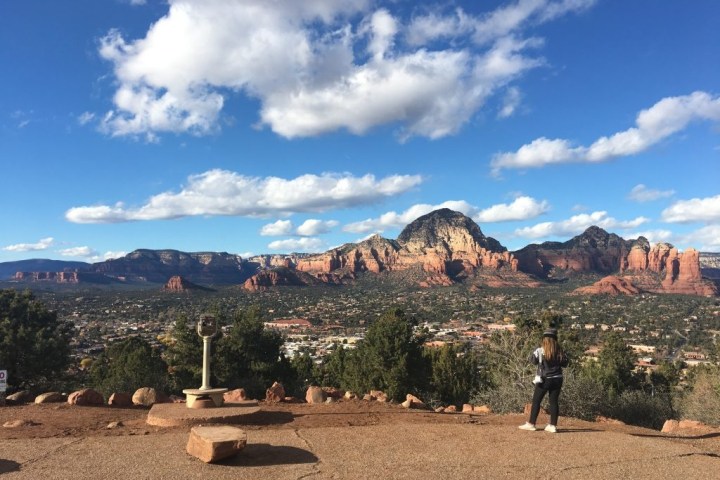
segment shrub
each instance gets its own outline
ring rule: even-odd
[[[720,425],[720,377],[717,371],[705,370],[697,374],[691,390],[680,403],[680,411],[681,417],[696,420],[711,425]]]
[[[657,429],[661,428],[666,420],[674,416],[670,396],[664,393],[652,395],[640,390],[630,390],[622,393],[610,408],[609,416],[620,420],[628,424]]]
[[[561,414],[567,416],[590,421],[594,420],[597,416],[607,414],[609,404],[607,392],[601,382],[593,378],[567,369],[564,376],[564,381],[560,399]]]

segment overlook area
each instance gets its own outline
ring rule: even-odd
[[[353,400],[327,404],[261,404],[260,411],[240,426],[247,433],[248,445],[237,456],[217,464],[205,464],[185,453],[189,427],[160,428],[146,425],[147,409],[42,405],[0,407],[0,423],[23,418],[36,424],[15,428],[0,428],[0,473],[6,479],[69,478],[81,479],[110,478],[273,478],[277,479],[384,478],[546,478],[548,474],[571,479],[598,479],[625,478],[647,479],[681,478],[714,479],[720,465],[720,431],[693,431],[671,434],[614,423],[589,422],[563,417],[558,434],[519,431],[516,427],[525,419],[520,415],[494,415],[446,414],[404,409],[394,404]],[[120,422],[118,427],[108,428],[109,422]]]

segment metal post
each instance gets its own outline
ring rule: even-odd
[[[203,336],[203,360],[202,381],[202,385],[199,390],[208,390],[212,388],[210,385],[210,343],[211,337],[207,336]]]

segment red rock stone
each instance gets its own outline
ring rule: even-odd
[[[133,405],[139,405],[149,407],[157,403],[169,403],[169,398],[164,394],[151,387],[142,387],[135,391],[132,397]]]
[[[197,426],[192,428],[186,448],[187,453],[198,458],[204,462],[210,463],[234,456],[242,450],[247,444],[247,436],[245,432],[237,427],[227,426]]]
[[[285,396],[285,391],[283,385],[278,382],[274,382],[272,386],[266,390],[266,402],[276,403],[284,401]]]
[[[116,407],[129,407],[133,405],[132,397],[129,393],[121,392],[115,392],[109,397],[108,401],[108,405]]]
[[[75,391],[69,395],[67,400],[68,404],[73,405],[89,406],[90,405],[104,405],[105,401],[103,395],[95,390],[89,389],[82,389],[84,390]]]
[[[320,404],[325,402],[328,397],[324,390],[320,387],[316,386],[310,386],[307,390],[305,398],[306,402],[310,404]]]
[[[240,403],[246,400],[246,391],[242,388],[238,388],[240,389],[235,389],[224,393],[223,397],[225,403]]]

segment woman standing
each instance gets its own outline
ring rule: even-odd
[[[568,359],[557,341],[557,330],[552,328],[543,333],[542,346],[536,349],[531,355],[529,360],[532,364],[537,365],[540,378],[535,384],[529,421],[519,427],[521,430],[537,431],[536,422],[544,395],[549,394],[550,412],[550,422],[544,430],[551,433],[556,433],[559,413],[559,397],[563,382],[562,368],[568,366]]]

